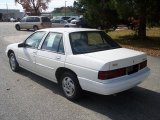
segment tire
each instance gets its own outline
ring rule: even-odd
[[[38,26],[34,25],[36,26],[33,26],[34,31],[38,30],[39,29]]]
[[[16,30],[20,31],[18,30],[20,30],[20,26],[18,25],[15,26]]]
[[[11,53],[9,56],[9,63],[12,71],[17,72],[19,69],[19,65],[17,61],[14,53]]]
[[[72,100],[70,101],[76,100],[81,96],[82,90],[79,84],[79,82],[76,75],[70,72],[65,72],[61,77],[60,81],[61,89],[62,89],[64,94],[67,99]]]

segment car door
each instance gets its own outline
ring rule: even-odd
[[[24,67],[24,68],[34,72],[36,72],[35,69],[35,57],[37,53],[37,49],[39,44],[46,32],[41,31],[37,31],[39,32],[36,32],[31,35],[24,41],[25,47],[19,47],[18,52],[18,61],[20,66]]]
[[[21,19],[19,24],[21,29],[25,28],[26,21],[26,17],[24,17]]]
[[[33,28],[34,22],[34,18],[36,17],[27,17],[25,27],[26,29],[30,29]]]
[[[59,27],[60,25],[60,20],[54,20],[53,24],[52,22],[52,27]]]
[[[61,20],[60,23],[59,27],[64,27],[65,25],[66,23],[67,25],[67,21],[65,20]]]
[[[65,57],[65,55],[63,43],[63,38],[61,33],[58,33],[50,32],[45,39],[41,47],[38,51],[36,57],[36,69],[38,70],[39,74],[43,76],[48,79],[53,80],[51,81],[57,82],[56,80],[55,73],[57,69],[57,68],[62,67],[64,67]]]

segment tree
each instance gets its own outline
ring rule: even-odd
[[[139,19],[138,36],[138,37],[142,39],[146,38],[146,28],[147,24],[153,25],[158,24],[159,24],[160,18],[160,11],[159,13],[160,5],[160,1],[158,0],[153,0],[155,1],[151,0],[113,0],[116,1],[116,8],[119,14],[122,18],[133,17],[137,17]]]
[[[107,29],[107,28],[112,27],[114,26],[117,20],[117,16],[118,16],[116,9],[115,10],[113,6],[112,8],[112,1],[110,0],[78,0],[79,4],[77,4],[78,8],[82,8],[84,12],[84,13],[85,20],[86,18],[88,22],[92,27],[96,27],[100,26]]]
[[[85,10],[84,14],[89,21],[90,22],[93,24],[101,24],[106,27],[106,23],[110,25],[113,24],[111,25],[117,24],[117,19],[121,19],[126,20],[130,17],[134,17],[138,19],[139,23],[138,32],[138,37],[142,39],[146,38],[146,28],[147,24],[156,25],[160,24],[160,1],[158,0],[116,0],[77,0],[82,6],[83,10],[84,8]]]
[[[73,6],[76,11],[76,13],[81,14],[83,14],[85,10],[83,7],[83,5],[80,0],[78,3],[78,1],[74,1]]]
[[[48,3],[52,0],[15,0],[15,3],[17,3],[21,4],[26,13],[30,13],[30,15],[40,15],[40,13],[42,10],[46,10],[48,7]]]

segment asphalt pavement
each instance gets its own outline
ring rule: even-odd
[[[148,56],[148,65],[151,69],[151,73],[149,77],[142,83],[136,87],[132,89],[115,95],[105,96],[99,95],[92,93],[86,92],[80,100],[76,102],[72,102],[66,99],[63,95],[58,85],[52,82],[31,73],[27,71],[22,69],[19,73],[12,72],[9,66],[8,62],[8,58],[6,57],[4,52],[7,45],[13,43],[22,41],[24,39],[33,32],[24,30],[20,31],[16,31],[14,27],[14,23],[0,23],[0,120],[160,120],[160,113],[159,115],[160,107],[160,58],[156,57]]]

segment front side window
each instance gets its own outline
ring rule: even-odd
[[[26,22],[34,22],[34,17],[27,17],[26,20]]]
[[[101,31],[83,31],[81,32],[76,32],[70,33],[69,38],[70,36],[70,41],[73,53],[74,54],[78,54],[94,52],[107,50],[112,49],[120,48],[120,46],[109,37],[105,32]]]
[[[34,22],[40,22],[40,18],[38,17],[34,17]]]
[[[41,31],[33,33],[28,39],[27,37],[27,40],[25,42],[26,46],[32,48],[37,48],[40,42],[45,34],[45,32]]]
[[[64,49],[63,45],[62,34],[60,33],[54,33],[52,32],[48,34],[43,44],[41,49],[46,50],[57,52],[62,53],[64,53]]]
[[[26,17],[25,17],[21,19],[20,22],[26,22]]]

